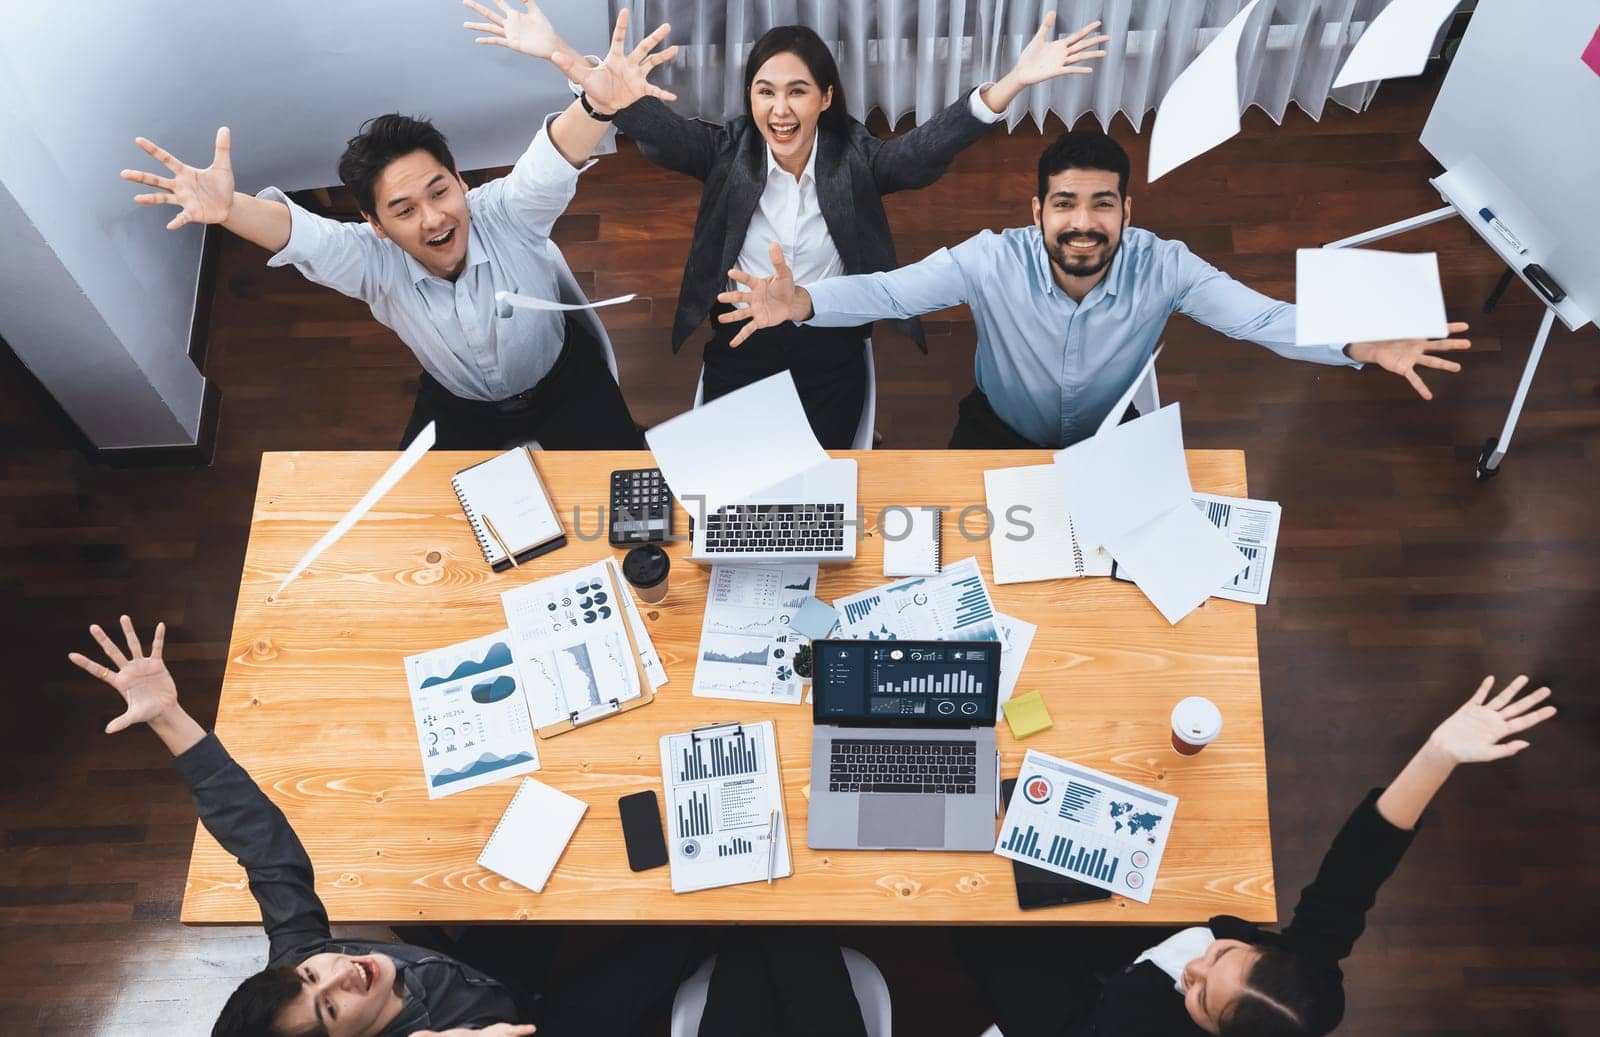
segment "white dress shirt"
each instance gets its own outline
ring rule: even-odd
[[[499,401],[535,386],[554,366],[564,342],[565,322],[563,313],[516,308],[510,318],[499,318],[494,294],[500,290],[558,300],[557,272],[549,257],[549,231],[574,194],[578,175],[594,161],[575,169],[548,140],[548,118],[509,175],[466,192],[470,222],[465,268],[455,281],[434,276],[391,240],[378,238],[368,223],[346,223],[319,217],[298,206],[277,188],[266,188],[258,196],[287,204],[293,221],[289,243],[268,261],[268,266],[294,265],[307,279],[368,303],[374,316],[411,348],[424,369],[447,390],[462,399]]]
[[[769,145],[766,149],[766,178],[762,196],[751,219],[735,266],[757,277],[767,277],[774,273],[768,250],[771,242],[778,241],[796,284],[806,284],[845,273],[841,259],[824,220],[817,197],[815,168],[818,137],[814,135],[810,154],[799,179],[785,171],[775,159]],[[980,96],[989,83],[970,92],[969,103],[973,116],[986,123],[995,123],[1004,116],[991,110]],[[741,288],[730,280],[726,286],[730,291]]]

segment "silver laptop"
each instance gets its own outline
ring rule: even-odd
[[[744,502],[727,505],[708,512],[700,522],[691,501],[684,502],[694,518],[691,539],[691,560],[702,563],[816,562],[822,564],[846,564],[856,556],[857,466],[852,459],[831,459],[758,493]]]
[[[1001,645],[996,641],[814,641],[814,725],[807,844],[815,849],[890,848],[990,850],[996,842],[996,716]]]

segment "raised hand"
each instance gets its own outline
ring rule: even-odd
[[[180,207],[181,212],[166,225],[168,230],[176,230],[189,223],[218,224],[227,220],[232,212],[234,196],[234,179],[231,165],[229,128],[223,127],[217,131],[213,163],[205,169],[197,169],[178,160],[164,149],[144,137],[136,137],[136,144],[174,174],[168,178],[132,169],[123,169],[120,176],[128,181],[156,188],[157,192],[135,196],[136,203],[147,205],[171,204]]]
[[[1024,49],[1009,75],[1024,87],[1063,75],[1092,73],[1093,69],[1086,64],[1089,60],[1105,57],[1107,51],[1090,49],[1109,41],[1110,37],[1106,35],[1088,36],[1102,24],[1098,21],[1091,22],[1070,35],[1055,39],[1051,38],[1056,18],[1055,11],[1046,14],[1040,27]]]
[[[501,12],[497,14],[475,0],[462,0],[465,6],[484,18],[484,22],[463,22],[464,27],[484,34],[473,41],[478,44],[502,46],[533,57],[551,59],[556,52],[571,51],[557,33],[552,24],[535,2],[527,0],[522,11],[502,0],[493,0]]]
[[[629,52],[623,50],[629,18],[629,8],[622,8],[615,25],[611,47],[599,66],[590,66],[571,54],[556,50],[551,59],[558,68],[582,88],[592,107],[605,115],[619,110],[648,95],[668,102],[678,98],[675,94],[650,84],[646,79],[650,70],[676,56],[678,49],[675,45],[657,54],[651,53],[667,36],[671,25],[664,23]]]
[[[1523,739],[1505,740],[1545,721],[1557,712],[1554,706],[1535,707],[1550,696],[1550,688],[1542,687],[1518,699],[1519,694],[1530,681],[1526,674],[1517,677],[1491,699],[1494,677],[1486,677],[1470,699],[1435,729],[1428,741],[1429,748],[1444,755],[1454,763],[1473,763],[1502,759],[1516,754],[1527,748],[1530,743]]]
[[[125,701],[126,709],[122,714],[108,723],[105,729],[107,733],[117,733],[136,723],[153,721],[177,707],[177,690],[162,658],[165,634],[164,623],[157,623],[149,655],[145,655],[130,618],[125,614],[119,619],[127,642],[128,652],[126,656],[98,625],[90,625],[89,632],[115,666],[115,670],[95,662],[76,652],[69,653],[69,661],[117,690]]]
[[[1364,363],[1376,363],[1385,370],[1404,377],[1424,400],[1432,400],[1432,393],[1419,376],[1417,368],[1426,367],[1454,373],[1461,370],[1461,364],[1432,354],[1439,352],[1466,350],[1471,348],[1470,340],[1448,338],[1444,339],[1410,339],[1375,341],[1349,344],[1346,351],[1351,358]],[[1447,325],[1447,332],[1452,335],[1467,331],[1468,323],[1454,322]]]
[[[805,291],[795,286],[792,274],[784,259],[781,246],[773,241],[768,248],[774,271],[773,276],[762,278],[734,268],[729,273],[730,279],[746,287],[746,291],[729,291],[718,294],[718,302],[747,304],[742,308],[736,308],[719,316],[720,323],[749,322],[729,344],[731,349],[737,347],[758,330],[809,316],[809,299]]]

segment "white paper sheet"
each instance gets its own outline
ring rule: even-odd
[[[834,600],[833,604],[840,613],[840,637],[852,639],[971,640],[1001,640],[994,608],[975,557],[947,565],[939,576],[907,578]]]
[[[1139,373],[1106,415],[1097,429],[1096,434],[1103,433],[1121,423],[1122,418],[1132,404],[1133,400],[1147,379],[1152,377],[1156,363],[1163,350],[1164,346],[1158,346]]]
[[[434,444],[436,437],[434,423],[429,422],[406,449],[357,503],[305,553],[279,585],[275,594],[281,594],[284,588],[299,575],[322,553],[339,539],[358,521],[402,478],[407,474]]]
[[[1109,547],[1112,537],[1137,529],[1189,499],[1190,486],[1183,447],[1180,406],[1174,403],[1057,452],[1054,457],[1064,492],[1064,499],[1082,543]]]
[[[1022,619],[998,613],[995,617],[1002,641],[1001,664],[997,705],[1002,705],[1009,700],[1015,690],[1030,647],[1038,629],[1037,625]],[[997,711],[997,722],[1000,716]]]
[[[1220,588],[1212,592],[1214,596],[1257,605],[1267,603],[1283,509],[1278,502],[1196,493],[1191,500],[1197,509],[1228,538],[1229,542],[1247,558],[1249,564]]]
[[[1332,85],[1334,89],[1362,82],[1418,75],[1424,70],[1432,44],[1442,23],[1460,5],[1460,0],[1392,0],[1366,28],[1351,50]]]
[[[1403,253],[1361,249],[1297,249],[1296,278],[1296,345],[1318,345],[1411,338],[1444,338],[1448,332],[1436,253]]]
[[[1250,563],[1216,527],[1186,501],[1139,529],[1117,535],[1106,545],[1116,559],[1119,571],[1130,577],[1171,624],[1179,622]]]
[[[1052,463],[984,471],[987,508],[995,518],[989,541],[995,583],[1006,584],[1112,574],[1112,556],[1095,545],[1084,543],[1077,535],[1073,519],[1066,506],[1059,474]]]
[[[829,460],[806,419],[791,373],[785,370],[660,424],[645,434],[664,479],[681,502],[700,496],[707,511],[743,499]],[[689,508],[694,514],[699,501]]]
[[[692,690],[695,696],[793,704],[801,701],[803,680],[794,673],[795,653],[809,641],[791,627],[805,601],[816,594],[818,564],[768,565],[717,564],[712,567]]]
[[[522,679],[511,652],[509,631],[502,631],[457,644],[406,657],[404,662],[429,797],[436,799],[540,768]]]
[[[502,601],[512,637],[512,650],[528,688],[528,707],[536,728],[544,728],[575,717],[581,721],[599,716],[640,695],[639,675],[624,626],[625,605],[618,597],[618,583],[611,580],[611,570],[604,560],[561,575],[551,577],[502,593]]]
[[[1260,0],[1251,0],[1177,77],[1159,103],[1151,133],[1148,181],[1152,183],[1159,177],[1236,135],[1240,130],[1237,51],[1245,24]]]
[[[1052,871],[1145,903],[1150,902],[1179,799],[1031,749],[1025,754],[1016,789],[1004,818],[994,853]]]
[[[774,727],[770,720],[754,724],[731,724],[660,737],[660,755],[665,792],[671,885],[675,893],[767,880],[769,868],[776,879],[792,874]],[[768,841],[772,809],[778,811],[775,837]]]
[[[512,308],[519,308],[546,311],[571,311],[593,309],[630,302],[637,296],[633,293],[604,300],[570,304],[546,300],[541,298],[502,291],[498,291],[495,296],[499,313],[502,318],[509,317]]]

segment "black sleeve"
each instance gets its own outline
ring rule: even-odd
[[[991,127],[970,112],[970,91],[930,120],[891,140],[882,140],[868,133],[864,134],[871,169],[879,195],[886,195],[900,190],[926,187],[942,176],[956,155],[984,135]]]
[[[1378,890],[1394,871],[1416,832],[1397,828],[1382,817],[1375,806],[1383,789],[1373,789],[1344,824],[1325,856],[1314,881],[1303,890],[1292,919],[1279,941],[1285,948],[1332,966],[1348,956],[1365,927],[1365,917],[1375,901]]]
[[[703,181],[709,177],[723,153],[731,146],[726,129],[697,120],[684,119],[660,100],[652,97],[645,97],[616,112],[613,122],[618,129],[636,142],[642,154],[653,163],[694,177]]]
[[[174,760],[176,769],[190,789],[202,825],[245,869],[250,888],[260,908],[263,926],[270,941],[269,964],[276,965],[289,953],[331,938],[325,909],[314,889],[314,869],[299,839],[278,807],[272,803],[212,733]]]

